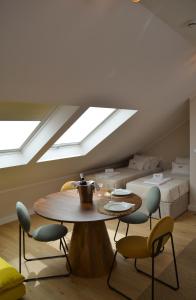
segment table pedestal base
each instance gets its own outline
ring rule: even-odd
[[[98,277],[104,275],[108,273],[111,266],[112,261],[113,257],[113,252],[105,224],[102,220],[97,222],[91,222],[75,223],[74,226],[70,245],[69,256],[70,261],[72,268],[72,274],[83,277]]]

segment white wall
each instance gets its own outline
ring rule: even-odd
[[[190,148],[189,133],[189,121],[186,121],[185,123],[178,127],[174,129],[170,132],[164,136],[160,138],[152,144],[144,151],[146,155],[151,155],[159,157],[161,159],[161,163],[165,170],[166,169],[171,168],[171,162],[174,161],[177,156],[180,157],[189,157]]]
[[[196,211],[196,152],[194,152],[196,148],[196,98],[195,98],[190,101],[190,202],[189,209],[195,211]]]
[[[61,186],[66,179],[71,179],[75,176],[78,176],[81,171],[85,171],[113,165],[114,163],[123,161],[129,158],[132,154],[143,150],[146,145],[153,144],[158,138],[163,136],[178,124],[181,124],[187,117],[187,104],[185,104],[176,111],[172,112],[168,115],[161,118],[155,113],[156,109],[148,111],[140,111],[100,144],[91,151],[85,156],[40,163],[32,162],[26,165],[7,168],[0,168],[0,204],[2,208],[0,212],[0,219],[4,222],[11,219],[15,214],[15,205],[16,201],[24,201],[30,209],[33,203],[37,198],[59,190]],[[164,121],[166,117],[167,122]]]

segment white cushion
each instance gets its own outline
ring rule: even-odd
[[[140,155],[134,155],[134,158],[129,161],[129,163],[128,167],[133,169],[140,170],[150,170],[155,169],[158,165],[160,160],[155,157]]]
[[[130,159],[129,162],[128,168],[134,169],[137,170],[137,165],[136,160],[132,159]]]
[[[179,164],[175,162],[172,162],[172,174],[176,174],[189,175],[190,171],[189,169],[189,165],[187,164]]]
[[[152,170],[157,168],[160,161],[161,160],[155,157],[150,157],[150,162],[149,163],[148,170]]]
[[[190,159],[187,157],[176,157],[175,163],[176,162],[178,164],[189,164],[190,163]]]

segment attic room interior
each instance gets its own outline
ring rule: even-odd
[[[0,0],[0,202],[0,300],[35,299],[62,300],[139,299],[195,300],[196,260],[195,256],[196,242],[196,85],[196,0],[102,0],[48,1]]]

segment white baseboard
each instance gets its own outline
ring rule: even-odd
[[[1,218],[0,219],[0,225],[1,225],[12,222],[13,221],[17,220],[17,215],[15,214],[14,214]]]
[[[196,212],[196,204],[189,204],[188,209],[189,211],[193,211]]]
[[[0,218],[0,225],[6,224],[12,222],[12,221],[16,221],[17,219],[17,215],[16,213],[8,216],[2,217],[4,218]],[[29,209],[29,213],[30,215],[34,214],[34,212],[32,208],[30,211]]]

